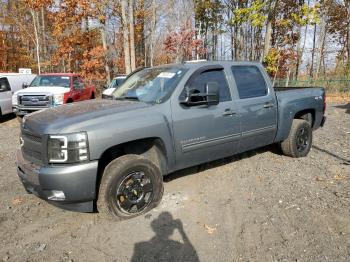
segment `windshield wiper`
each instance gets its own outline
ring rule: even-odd
[[[116,97],[115,100],[129,100],[140,101],[138,97],[132,96],[123,96],[121,97]]]

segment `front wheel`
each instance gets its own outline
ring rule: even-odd
[[[281,143],[281,148],[284,154],[291,157],[297,158],[306,156],[309,152],[311,148],[312,144],[312,129],[310,125],[307,121],[299,119],[294,119],[291,128],[288,138]]]
[[[114,160],[106,167],[100,184],[99,193],[97,204],[98,211],[103,214],[106,214],[119,220],[131,218],[147,212],[158,205],[160,203],[163,193],[163,186],[162,175],[158,167],[149,160],[141,156],[135,155],[125,155]]]

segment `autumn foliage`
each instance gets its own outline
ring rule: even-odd
[[[29,67],[35,72],[78,72],[89,79],[105,81],[116,75],[140,67],[197,59],[220,60],[244,60],[264,62],[270,74],[276,78],[296,78],[305,75],[315,78],[328,75],[336,75],[347,78],[350,74],[350,2],[337,0],[302,1],[282,0],[246,0],[242,1],[228,0],[190,0],[186,1],[148,0],[39,0],[13,1],[5,0],[0,2],[0,71],[15,72],[21,67]]]

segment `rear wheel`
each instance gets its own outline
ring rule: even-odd
[[[99,190],[99,196],[97,202],[98,211],[103,214],[106,214],[119,220],[131,218],[147,212],[158,205],[160,203],[163,193],[163,184],[161,172],[155,164],[149,160],[141,156],[135,155],[125,155],[113,160],[105,169],[101,182]]]
[[[311,148],[312,144],[312,130],[310,125],[307,121],[299,119],[294,119],[291,128],[288,138],[281,143],[281,148],[284,154],[291,157],[297,158],[306,156],[309,152]]]

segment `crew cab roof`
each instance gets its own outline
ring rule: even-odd
[[[181,63],[176,63],[163,65],[157,66],[155,67],[175,67],[191,69],[196,69],[205,66],[215,66],[219,65],[223,66],[242,65],[252,65],[257,66],[262,64],[257,62],[239,61],[240,62],[230,60],[216,61],[215,61],[214,61],[192,60],[194,61],[188,61]]]
[[[42,73],[44,74],[40,74],[40,76],[65,76],[69,77],[76,76],[80,76],[80,74],[74,73]]]
[[[218,61],[205,61],[199,60],[201,61],[192,60],[194,61],[187,61],[183,63],[182,63],[185,67],[190,68],[198,68],[203,66],[207,66],[222,65],[222,66],[229,65],[260,65],[260,63],[256,62],[252,62],[238,61],[240,62],[230,60]]]

